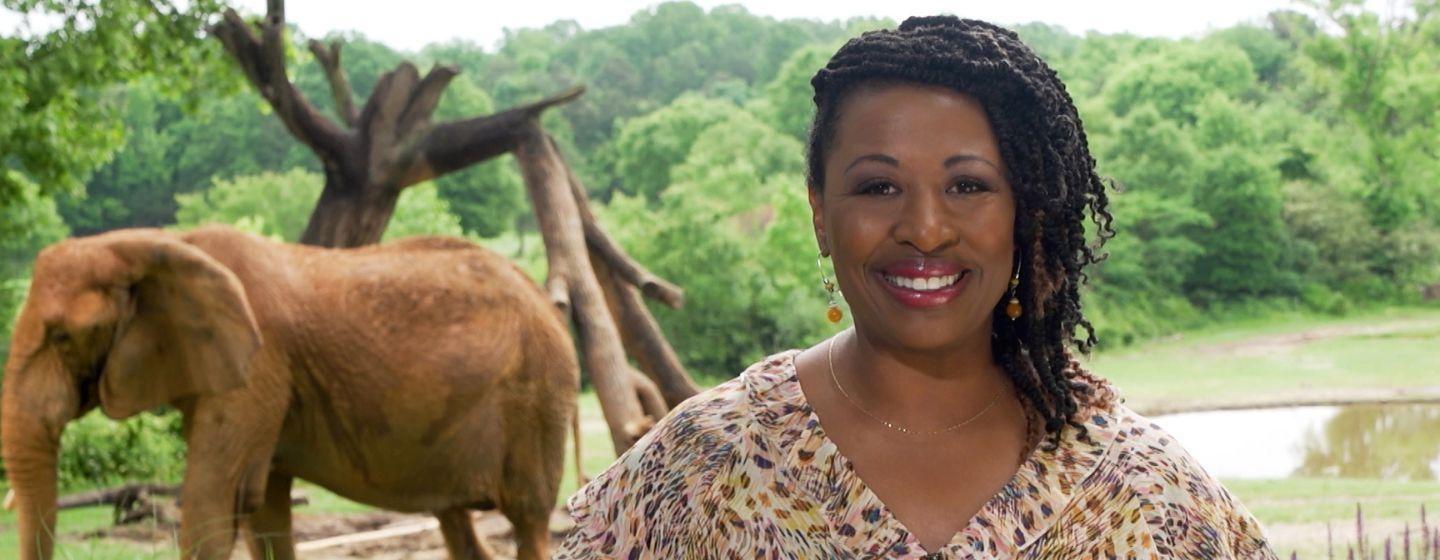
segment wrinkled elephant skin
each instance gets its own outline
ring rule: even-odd
[[[188,451],[179,546],[186,557],[228,559],[238,531],[245,528],[254,558],[292,558],[289,494],[293,478],[309,480],[355,501],[393,510],[436,514],[452,557],[488,557],[470,525],[468,509],[498,508],[515,526],[520,558],[542,558],[548,555],[548,518],[560,484],[565,436],[574,416],[579,367],[565,322],[540,289],[512,264],[476,245],[450,238],[413,238],[370,248],[335,250],[284,244],[215,226],[180,235],[154,230],[125,230],[60,242],[38,256],[30,292],[18,319],[3,386],[3,458],[15,491],[22,559],[50,558],[54,549],[57,443],[66,423],[96,407],[117,420],[169,403],[183,412]]]

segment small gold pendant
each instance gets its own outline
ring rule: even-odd
[[[1022,307],[1018,299],[1019,298],[1011,298],[1006,307],[1005,312],[1008,317],[1013,320],[1021,316],[1022,312]]]

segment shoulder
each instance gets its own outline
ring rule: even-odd
[[[1123,473],[1126,479],[1143,486],[1157,482],[1163,487],[1179,484],[1193,488],[1193,492],[1184,494],[1171,494],[1156,497],[1183,502],[1211,500],[1222,488],[1199,464],[1178,441],[1157,423],[1121,404],[1114,404],[1109,411],[1106,419],[1116,425],[1110,451],[1106,454],[1112,468]]]
[[[558,558],[626,555],[642,551],[646,557],[683,557],[688,533],[697,518],[704,516],[710,488],[738,459],[757,418],[754,409],[756,386],[777,374],[781,353],[750,366],[740,376],[705,391],[679,404],[609,467],[569,499],[568,506],[577,526],[560,548]]]
[[[1269,558],[1273,556],[1257,520],[1221,483],[1209,475],[1178,441],[1157,423],[1118,403],[1109,408],[1109,415],[1116,428],[1111,446],[1106,455],[1110,480],[1121,480],[1154,518],[1150,520],[1151,526],[1159,528],[1158,540],[1167,542],[1174,553],[1197,552],[1213,545],[1230,551],[1231,556],[1242,558]]]

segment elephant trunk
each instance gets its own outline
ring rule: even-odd
[[[57,517],[57,471],[59,430],[52,430],[37,418],[19,411],[12,404],[14,399],[6,398],[4,409],[4,421],[0,425],[0,449],[15,498],[14,505],[17,509],[20,560],[47,560],[52,558]]]

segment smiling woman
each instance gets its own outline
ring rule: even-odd
[[[809,198],[819,253],[833,259],[837,283],[853,312],[854,327],[812,347],[773,355],[731,380],[682,404],[569,502],[578,527],[561,547],[559,558],[1274,558],[1255,519],[1166,433],[1121,404],[1108,382],[1084,369],[1073,357],[1095,343],[1080,306],[1081,269],[1099,260],[1085,234],[1087,213],[1101,241],[1113,234],[1104,190],[1073,103],[1055,73],[1010,31],[979,21],[931,17],[909,19],[897,29],[867,33],[847,43],[813,79],[817,109],[809,143]]]

